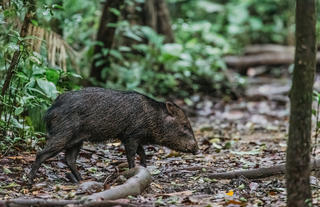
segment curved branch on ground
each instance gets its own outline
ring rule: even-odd
[[[128,175],[130,175],[134,174],[134,176],[133,176],[127,180],[124,184],[120,185],[108,190],[97,193],[95,193],[89,196],[85,197],[85,199],[92,200],[113,200],[126,197],[130,195],[137,195],[141,194],[144,190],[151,182],[151,175],[147,169],[143,167],[137,167],[129,170]]]

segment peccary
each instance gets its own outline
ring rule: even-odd
[[[37,154],[36,159],[32,166],[29,176],[29,182],[32,183],[36,173],[42,163],[65,149],[65,160],[73,175],[77,181],[81,180],[80,174],[77,170],[75,164],[77,156],[84,141],[98,142],[107,140],[120,139],[125,148],[129,168],[134,168],[136,152],[140,157],[140,164],[146,167],[146,156],[142,145],[151,144],[155,144],[165,146],[178,151],[194,153],[198,152],[198,146],[192,129],[187,117],[182,110],[175,104],[171,102],[159,102],[137,92],[129,92],[99,88],[85,88],[78,91],[73,91],[67,92],[59,96],[48,110],[45,116],[45,120],[47,128],[47,141],[43,150]]]

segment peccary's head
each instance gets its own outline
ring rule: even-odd
[[[196,140],[191,126],[189,121],[187,117],[182,110],[182,109],[175,104],[171,102],[165,102],[166,108],[165,112],[163,116],[164,122],[164,133],[159,140],[160,144],[170,148],[174,150],[196,154],[198,150],[198,145]]]

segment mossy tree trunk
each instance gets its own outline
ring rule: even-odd
[[[291,106],[290,117],[289,136],[286,161],[287,163],[286,175],[287,185],[287,206],[293,207],[310,206],[307,204],[312,204],[311,192],[309,178],[310,174],[309,161],[310,163],[311,135],[312,98],[314,78],[316,63],[316,44],[315,27],[316,23],[315,0],[296,0],[296,41],[295,62],[295,66],[293,74],[292,88],[290,94]]]

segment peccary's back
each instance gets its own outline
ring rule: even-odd
[[[81,90],[68,92],[59,96],[48,111],[45,118],[47,124],[48,134],[53,133],[57,134],[57,130],[64,131],[68,131],[72,130],[74,134],[85,136],[92,141],[96,141],[124,137],[129,134],[137,132],[146,134],[150,133],[148,129],[151,121],[160,110],[155,110],[156,107],[160,108],[161,103],[153,100],[145,96],[135,92],[127,92],[108,89],[96,88],[86,88]]]

